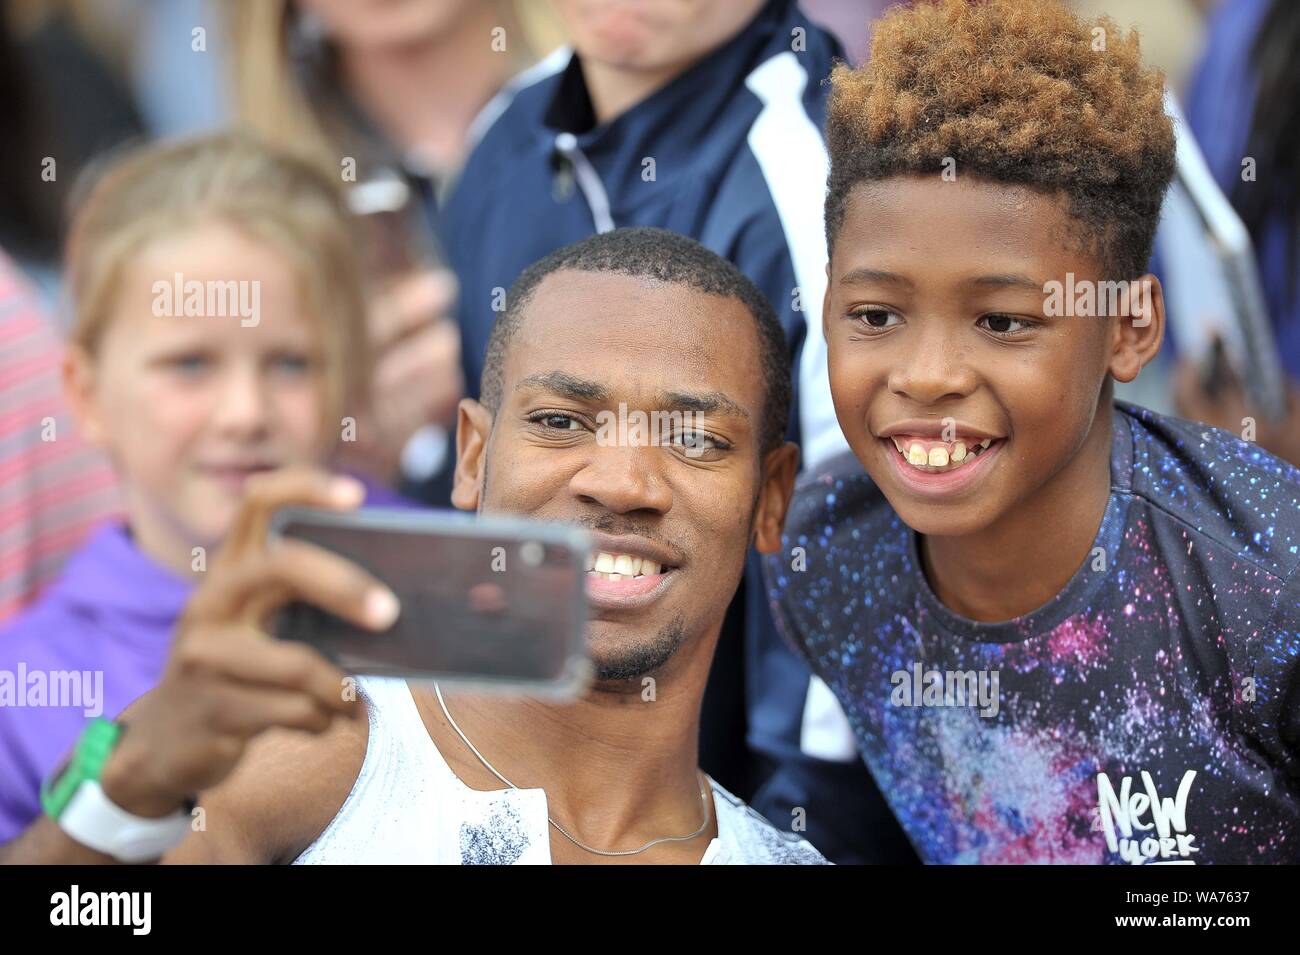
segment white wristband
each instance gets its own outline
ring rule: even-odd
[[[106,796],[98,780],[84,780],[56,821],[66,834],[79,843],[126,863],[137,863],[155,859],[184,840],[190,830],[191,816],[183,809],[163,818],[153,819],[136,816],[120,808]]]

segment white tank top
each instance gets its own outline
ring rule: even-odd
[[[405,679],[362,676],[357,682],[368,709],[369,737],[361,770],[343,806],[316,840],[294,862],[299,864],[550,864],[550,829],[545,791],[538,789],[474,790],[459,781],[428,734]],[[781,831],[710,778],[719,831],[706,850],[700,864],[817,864],[827,862],[805,839]]]

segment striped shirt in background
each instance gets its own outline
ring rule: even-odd
[[[62,397],[60,374],[63,345],[50,316],[42,310],[33,291],[26,286],[12,262],[0,254],[0,622],[12,616],[58,573],[67,557],[82,544],[88,530],[120,510],[113,474],[105,457],[83,443]]]

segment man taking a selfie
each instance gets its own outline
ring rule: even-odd
[[[593,685],[572,704],[441,692],[435,685],[369,676],[359,680],[365,710],[348,700],[346,675],[306,646],[269,639],[264,627],[275,608],[304,600],[370,629],[385,630],[401,612],[391,592],[352,563],[302,542],[266,543],[269,517],[286,504],[352,510],[361,498],[353,482],[309,471],[283,471],[248,483],[243,510],[220,557],[185,610],[164,678],[114,723],[92,723],[71,762],[45,788],[46,815],[0,853],[0,861],[65,863],[131,861],[250,863],[294,862],[575,863],[819,863],[825,860],[806,841],[774,827],[697,769],[700,702],[726,608],[740,580],[748,547],[775,550],[797,467],[797,449],[785,441],[791,378],[783,333],[766,299],[736,268],[692,240],[659,229],[629,229],[593,237],[554,253],[523,272],[491,337],[480,400],[461,403],[454,501],[459,508],[580,525],[592,534],[595,569],[588,574]],[[621,409],[681,412],[685,425],[666,442],[610,442],[598,434],[597,415]],[[204,831],[192,831],[192,800],[201,795]]]

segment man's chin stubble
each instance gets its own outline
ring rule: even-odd
[[[686,633],[684,617],[680,615],[657,632],[649,641],[629,647],[616,647],[612,653],[592,660],[596,666],[596,681],[604,683],[624,683],[637,680],[658,671],[664,667],[684,642]]]

